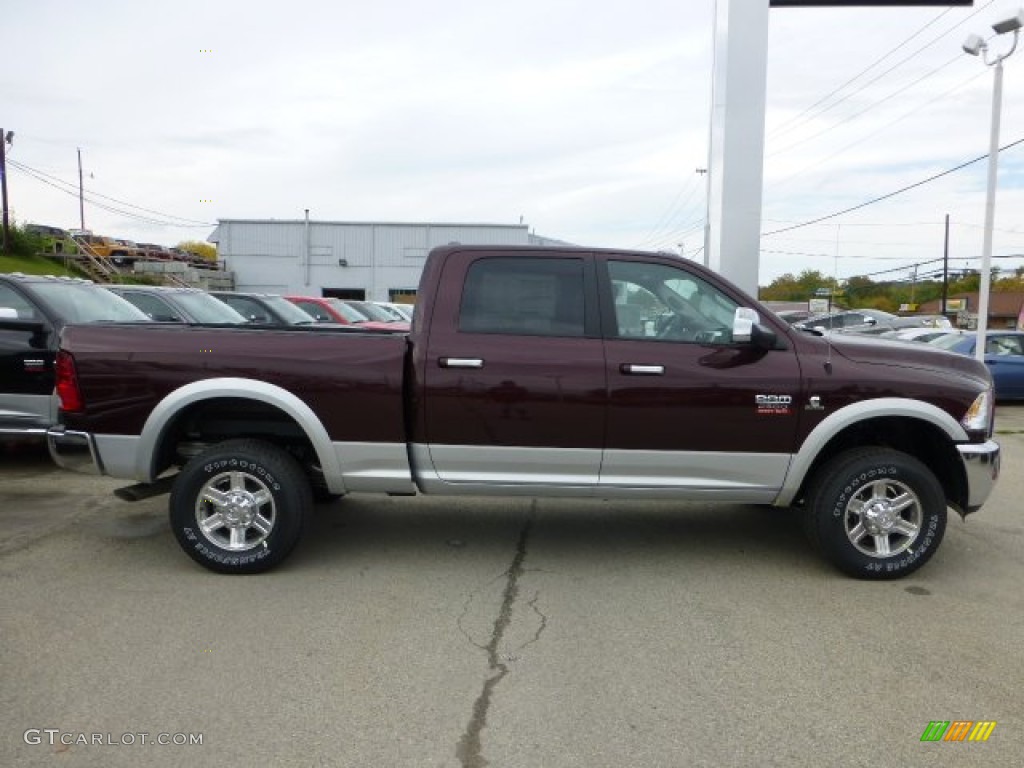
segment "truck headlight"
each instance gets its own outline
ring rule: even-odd
[[[968,431],[989,431],[992,422],[994,398],[993,391],[990,387],[977,396],[961,420],[962,426]]]

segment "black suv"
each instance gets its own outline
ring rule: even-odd
[[[51,396],[54,388],[54,363],[60,329],[66,324],[110,321],[121,322],[148,322],[147,316],[130,304],[90,281],[49,276],[28,276],[15,274],[0,274],[0,436],[16,436],[43,435],[48,427],[55,423],[56,407]]]

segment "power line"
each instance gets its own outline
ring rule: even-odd
[[[906,63],[965,23],[993,3],[996,0],[991,0],[986,4],[972,13],[931,41],[870,80],[855,90],[816,113],[813,117],[818,117],[857,94]],[[800,115],[802,116],[865,74],[878,64],[941,18],[951,9],[946,10],[935,19],[894,49],[829,94]],[[788,123],[773,132],[773,136],[784,127],[788,127]]]
[[[842,120],[794,143],[770,153],[765,157],[771,157],[785,153],[853,121],[875,108],[914,87],[955,62],[962,60],[963,56],[959,53],[943,64],[879,100],[848,116]],[[827,158],[830,159],[875,135],[886,128],[916,113],[921,109],[957,90],[985,73],[984,69],[955,86],[878,129],[847,146]],[[806,168],[792,175],[797,175],[803,172]],[[782,181],[788,180],[791,176]]]
[[[168,214],[139,206],[90,190],[82,195],[93,205],[99,208],[145,222],[170,226],[204,228],[216,225],[209,222],[204,222]],[[10,165],[21,172],[39,181],[67,194],[77,197],[80,194],[76,185],[16,161],[9,161]],[[93,197],[101,198],[134,209],[164,217],[160,220],[140,215],[97,201]],[[167,221],[174,218],[178,221]]]
[[[930,177],[887,194],[849,208],[808,221],[771,231],[762,233],[761,237],[765,237],[797,229],[826,221],[869,206],[893,197],[931,182],[960,170],[987,158],[988,152],[978,157]],[[1002,152],[1024,142],[1024,137],[1002,147],[997,151]]]
[[[795,116],[772,131],[770,135],[776,135],[799,121],[804,116],[854,82],[911,41],[950,12],[951,8],[942,12],[935,18],[894,48],[873,62],[851,78],[827,94]]]
[[[816,161],[785,177],[768,185],[767,189],[774,189],[785,184],[809,170],[813,168],[819,168],[840,155],[875,136],[899,122],[918,113],[922,109],[958,90],[986,73],[985,69],[972,75],[967,79],[880,127],[845,146],[823,159]],[[900,92],[895,92],[884,100],[891,98]]]

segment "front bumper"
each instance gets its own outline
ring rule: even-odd
[[[67,430],[62,426],[55,426],[46,431],[46,435],[49,452],[55,463],[61,468],[87,474],[104,474],[102,465],[93,437],[90,433]]]
[[[964,467],[967,483],[966,506],[961,512],[966,515],[978,510],[985,502],[991,493],[999,476],[1000,466],[1000,445],[990,440],[980,444],[961,444],[957,446]]]

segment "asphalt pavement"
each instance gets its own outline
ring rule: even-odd
[[[28,445],[0,451],[0,583],[3,591],[0,654],[0,766],[25,766],[493,766],[618,768],[622,766],[1007,766],[1024,764],[1024,670],[1022,666],[1024,555],[1024,406],[999,406],[996,429],[1004,450],[1002,478],[987,506],[964,522],[954,515],[938,553],[922,570],[898,582],[869,583],[848,579],[817,558],[806,545],[795,516],[785,511],[734,505],[354,497],[318,508],[305,539],[287,562],[268,574],[238,578],[208,573],[180,552],[166,523],[166,496],[132,504],[109,495],[122,482],[62,473]],[[987,742],[921,742],[932,721],[996,722]]]

